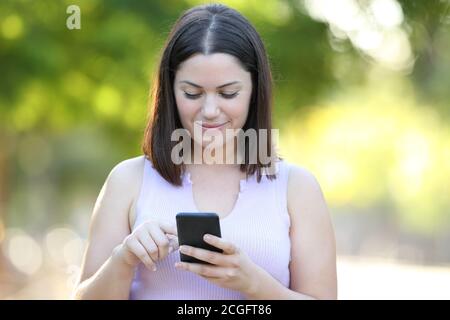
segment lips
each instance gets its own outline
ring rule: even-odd
[[[214,123],[213,124],[207,123],[201,123],[201,126],[204,128],[209,128],[207,129],[213,128],[217,128],[221,127],[229,122],[225,122],[223,123],[216,123],[218,124]]]

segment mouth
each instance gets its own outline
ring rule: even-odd
[[[200,121],[199,125],[200,124],[202,128],[207,129],[218,129],[222,127],[228,123],[230,121],[228,121],[224,123],[220,123],[214,124],[216,123],[211,124],[209,123],[201,123]]]

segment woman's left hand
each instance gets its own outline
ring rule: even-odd
[[[211,235],[204,235],[204,242],[223,250],[223,253],[214,252],[209,250],[184,245],[180,247],[181,253],[188,255],[211,264],[211,265],[197,263],[177,262],[174,267],[183,270],[193,272],[214,283],[222,287],[239,291],[245,295],[249,295],[250,293],[255,291],[258,284],[261,273],[261,268],[251,261],[249,257],[233,244],[221,238]]]

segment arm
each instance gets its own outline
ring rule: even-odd
[[[73,298],[80,299],[128,299],[129,292],[134,273],[134,267],[126,263],[122,256],[121,243],[130,233],[130,228],[128,220],[128,215],[133,199],[138,192],[139,184],[135,181],[141,181],[143,163],[143,159],[139,157],[122,162],[112,170],[101,190],[95,205],[91,221],[87,248],[83,260],[79,282],[73,293]]]
[[[86,300],[103,299],[113,300],[118,299],[123,300],[128,299],[131,284],[134,274],[134,269],[132,266],[125,263],[122,258],[119,258],[119,253],[120,248],[116,247],[113,251],[112,255],[102,264],[97,272],[90,277],[81,282],[76,288],[73,295],[73,298]]]
[[[290,171],[288,186],[288,208],[291,219],[291,229],[290,234],[292,259],[290,265],[291,282],[290,289],[286,288],[263,270],[259,271],[261,280],[247,295],[249,299],[337,299],[336,254],[334,232],[326,203],[319,184],[314,176],[303,168],[293,166]]]

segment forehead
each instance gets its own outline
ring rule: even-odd
[[[207,55],[201,54],[196,54],[181,63],[176,73],[176,80],[188,80],[193,82],[202,86],[209,86],[214,87],[230,81],[237,81],[246,82],[251,81],[251,74],[242,67],[237,58],[229,54],[221,53],[215,53]]]

